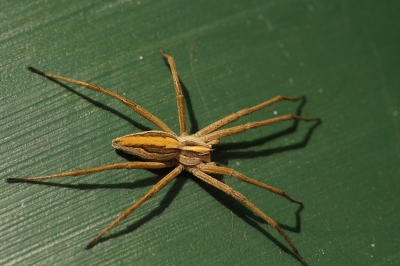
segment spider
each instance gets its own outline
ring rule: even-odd
[[[276,229],[289,245],[303,264],[308,265],[290,239],[277,223],[252,203],[243,195],[224,183],[214,178],[209,174],[227,175],[272,192],[298,204],[303,204],[293,199],[280,189],[274,187],[251,178],[228,167],[219,166],[211,160],[212,146],[219,144],[219,139],[246,131],[246,130],[288,120],[316,121],[320,118],[307,118],[291,114],[223,129],[220,128],[244,116],[283,100],[296,101],[305,97],[295,97],[278,96],[250,108],[244,109],[223,118],[213,123],[194,134],[188,135],[186,124],[186,118],[184,106],[184,100],[174,58],[164,52],[162,48],[159,48],[160,53],[167,61],[171,70],[176,94],[180,132],[179,136],[160,120],[145,109],[132,101],[92,83],[80,81],[44,72],[32,67],[27,67],[30,71],[50,79],[64,81],[83,86],[89,89],[106,94],[120,101],[157,126],[161,131],[154,130],[131,134],[112,140],[112,147],[140,158],[144,161],[124,162],[93,168],[70,171],[57,174],[26,178],[8,178],[7,181],[22,182],[28,182],[48,179],[82,175],[109,170],[120,169],[151,169],[172,168],[174,169],[154,185],[144,196],[123,212],[110,224],[97,235],[94,239],[89,242],[86,248],[91,248],[101,237],[129,215],[141,205],[164,187],[184,170],[189,172],[201,180],[231,196],[246,206],[257,214],[271,226]]]

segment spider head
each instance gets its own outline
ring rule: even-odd
[[[212,150],[213,150],[211,146],[200,139],[196,137],[190,136],[186,136],[182,137],[177,137],[180,145],[180,151],[178,157],[179,162],[186,166],[194,166],[203,163],[207,163],[211,161],[211,154]]]

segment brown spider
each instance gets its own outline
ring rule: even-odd
[[[311,119],[291,114],[256,122],[249,123],[225,129],[216,130],[246,115],[250,114],[274,103],[284,100],[296,101],[305,97],[292,98],[294,97],[279,96],[250,108],[241,110],[215,122],[192,135],[187,135],[186,120],[184,106],[184,99],[174,59],[160,48],[160,53],[169,63],[176,93],[180,131],[179,137],[166,125],[159,119],[137,104],[117,94],[93,84],[43,72],[32,67],[28,67],[29,70],[50,79],[56,79],[79,85],[108,95],[120,101],[157,126],[162,131],[148,131],[127,135],[113,140],[112,146],[127,153],[139,157],[145,161],[118,163],[94,168],[71,171],[57,174],[28,178],[8,178],[7,181],[13,181],[26,182],[71,176],[83,175],[107,170],[120,169],[156,169],[174,167],[174,169],[151,188],[143,197],[122,213],[108,226],[95,237],[85,248],[91,248],[96,241],[160,190],[185,169],[201,180],[233,197],[245,205],[261,217],[281,234],[303,264],[308,265],[290,239],[277,223],[252,203],[244,196],[227,185],[209,175],[213,174],[228,175],[243,181],[265,189],[284,197],[297,204],[303,204],[293,199],[281,190],[246,176],[228,167],[217,166],[211,159],[212,146],[219,143],[218,139],[243,132],[249,129],[293,119],[298,120],[311,121],[320,120],[316,118]]]

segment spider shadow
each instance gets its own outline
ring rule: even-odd
[[[169,206],[180,192],[181,189],[185,183],[185,179],[178,177],[172,183],[171,187],[167,191],[161,200],[158,206],[144,216],[140,218],[135,222],[128,225],[126,228],[119,231],[102,237],[93,245],[86,249],[90,249],[102,242],[131,233],[143,225],[147,223],[164,212]],[[134,190],[138,188],[148,187],[157,183],[160,179],[171,171],[171,168],[163,169],[147,170],[156,174],[156,176],[132,182],[113,184],[90,184],[86,183],[74,184],[65,184],[52,182],[30,181],[23,181],[26,183],[50,186],[54,187],[63,188],[82,190],[105,189],[130,189]],[[14,180],[10,180],[9,183],[20,183],[20,181]],[[126,208],[133,204],[136,200],[127,204]],[[189,175],[185,172],[180,174],[184,174]]]
[[[127,116],[118,111],[113,108],[110,107],[83,94],[75,90],[63,83],[53,78],[48,77],[44,77],[49,80],[66,89],[72,93],[87,101],[95,106],[111,113],[125,120],[134,126],[142,131],[147,131],[152,130],[151,128],[147,127]],[[91,91],[93,91],[90,89],[86,89]]]
[[[291,126],[276,133],[250,141],[243,141],[236,143],[227,143],[219,144],[217,149],[213,152],[213,160],[223,165],[227,165],[230,159],[248,159],[258,157],[266,157],[276,153],[280,153],[293,150],[301,149],[306,147],[316,127],[317,127],[323,122],[319,121],[315,121],[306,134],[302,141],[294,144],[288,145],[281,147],[260,150],[258,151],[252,151],[248,149],[255,147],[261,146],[267,143],[271,142],[284,136],[292,134],[296,132],[300,121],[294,119]],[[301,111],[306,103],[306,99],[304,98],[294,114],[301,116]]]
[[[283,251],[288,254],[299,260],[296,254],[287,246],[283,244],[282,240],[277,239],[261,225],[268,223],[244,205],[225,193],[199,180],[200,179],[193,178],[196,183],[203,189],[209,193],[215,200],[219,202],[225,207],[248,224],[254,228],[266,237]],[[304,205],[299,205],[299,206],[295,214],[295,226],[289,226],[282,224],[278,222],[279,226],[283,229],[293,232],[300,233],[301,231],[301,223],[300,212],[304,209]],[[214,175],[212,176],[222,182],[222,176],[218,175],[219,176]]]

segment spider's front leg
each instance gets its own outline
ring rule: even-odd
[[[201,130],[195,133],[194,136],[199,137],[201,137],[210,133],[226,125],[235,121],[241,117],[247,115],[249,115],[268,106],[273,104],[284,100],[291,101],[297,101],[306,98],[303,96],[297,97],[293,97],[283,96],[279,95],[271,99],[252,107],[243,109],[237,112],[227,116],[226,117],[214,122]]]
[[[265,189],[283,197],[284,197],[290,201],[299,204],[303,204],[299,201],[295,200],[289,196],[282,190],[269,185],[259,181],[251,178],[239,172],[238,172],[231,168],[218,166],[214,164],[202,164],[197,167],[202,171],[209,174],[218,174],[231,176],[243,182],[245,182],[256,186]]]
[[[263,126],[272,124],[284,121],[293,120],[300,120],[309,122],[310,121],[320,121],[320,119],[318,118],[308,118],[291,114],[287,115],[286,115],[270,119],[260,121],[252,122],[245,124],[225,129],[220,130],[213,132],[201,137],[200,139],[206,142],[208,142],[228,136],[234,135],[245,131],[249,129],[256,128]]]
[[[298,257],[303,264],[303,265],[307,266],[308,264],[300,254],[294,244],[282,229],[277,222],[276,222],[271,218],[263,212],[243,195],[235,190],[229,186],[214,178],[204,172],[198,168],[192,167],[187,170],[195,176],[207,183],[222,191],[231,196],[245,205],[253,211],[263,219],[271,226],[276,229],[285,240],[289,244],[293,251]]]

